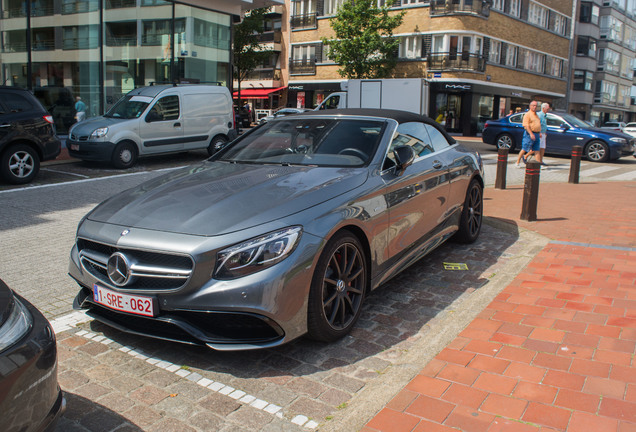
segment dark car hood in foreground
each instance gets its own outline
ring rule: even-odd
[[[157,178],[108,199],[88,215],[89,220],[120,225],[130,228],[139,228],[208,236],[219,235],[248,228],[282,218],[316,205],[364,184],[367,177],[367,168],[321,168],[317,167],[239,164],[220,162],[205,162],[186,169]]]

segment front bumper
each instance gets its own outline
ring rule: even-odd
[[[70,138],[65,142],[68,149],[69,156],[88,161],[105,162],[110,161],[115,147],[115,143],[107,141],[77,141]]]
[[[25,305],[33,317],[33,325],[29,333],[17,344],[0,353],[0,414],[0,431],[31,431],[52,430],[65,409],[66,403],[57,381],[57,355],[55,335],[46,318],[34,307],[22,298],[16,295],[17,299]]]

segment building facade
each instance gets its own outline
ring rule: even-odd
[[[636,2],[632,0],[593,0],[579,1],[576,17],[576,40],[572,66],[571,91],[569,101],[569,112],[598,125],[611,121],[622,121],[627,122],[636,120],[636,106],[633,102],[634,72],[636,65]]]
[[[65,134],[73,122],[75,98],[79,96],[86,105],[88,116],[101,115],[123,95],[136,87],[167,82],[214,82],[231,87],[231,36],[232,26],[244,9],[277,3],[282,4],[282,0],[201,1],[199,6],[155,0],[1,0],[0,9],[0,84],[24,87],[32,90],[54,117],[58,133]]]
[[[569,76],[568,72],[575,6],[572,0],[496,0],[492,1],[470,0],[379,0],[379,4],[389,4],[393,12],[406,11],[403,22],[394,32],[400,41],[397,66],[392,76],[396,78],[426,78],[429,83],[429,117],[442,119],[448,131],[474,136],[482,130],[485,119],[501,117],[517,107],[525,109],[534,98],[565,110]],[[330,93],[339,90],[343,79],[337,72],[338,66],[329,60],[328,49],[320,40],[333,37],[329,19],[335,15],[343,0],[287,0],[290,13],[290,36],[288,102],[296,106],[315,107]]]

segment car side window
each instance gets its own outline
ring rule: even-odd
[[[435,151],[440,151],[450,146],[449,142],[443,134],[437,129],[434,126],[426,124],[426,128],[429,136],[433,147]]]
[[[560,127],[563,122],[564,124],[564,120],[559,117],[556,116],[551,114],[547,114],[547,125],[549,126],[553,126]]]
[[[8,112],[21,112],[30,110],[34,107],[31,102],[23,96],[17,93],[7,92],[3,97],[3,101],[7,108]]]
[[[155,111],[156,115],[153,114],[153,121],[160,121],[175,120],[179,118],[179,99],[177,95],[173,95],[169,96],[166,96],[158,100],[151,110],[151,113]]]
[[[396,147],[401,146],[412,146],[417,158],[435,152],[432,146],[412,136],[396,132],[388,150],[387,156],[383,165],[383,171],[397,165],[393,153]]]
[[[509,120],[512,123],[522,123],[523,119],[523,113],[518,113],[520,114],[515,114],[510,117]]]

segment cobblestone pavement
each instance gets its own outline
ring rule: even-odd
[[[499,293],[545,244],[546,239],[533,233],[485,225],[479,241],[469,246],[446,244],[368,296],[361,320],[350,336],[330,345],[302,339],[276,349],[237,353],[221,352],[127,335],[91,321],[78,312],[68,315],[78,286],[65,274],[78,220],[100,200],[160,173],[143,173],[0,193],[0,230],[3,246],[0,251],[0,275],[10,286],[42,310],[58,331],[59,381],[68,399],[68,410],[59,424],[58,431],[160,431],[259,430],[265,431],[308,430],[359,430],[374,412],[378,412],[436,354]],[[457,270],[444,264],[466,264],[467,270]]]

